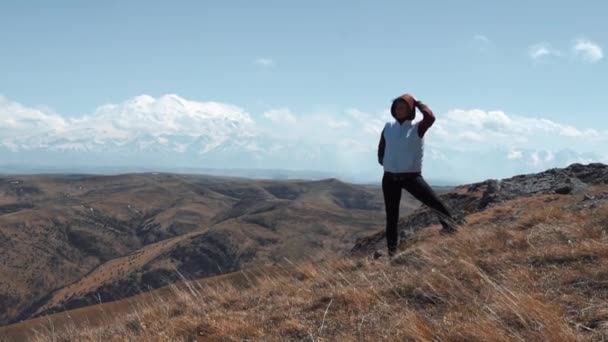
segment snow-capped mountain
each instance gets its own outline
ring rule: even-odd
[[[124,149],[142,151],[171,151],[181,153],[190,150],[203,154],[224,147],[230,142],[235,142],[242,146],[252,141],[256,134],[252,118],[239,107],[213,102],[204,103],[185,100],[176,95],[165,95],[157,99],[146,95],[140,95],[120,104],[111,104],[100,107],[92,114],[80,118],[66,119],[57,115],[40,112],[27,113],[28,109],[16,111],[22,115],[13,118],[13,127],[17,129],[2,140],[4,147],[14,151],[23,151],[41,149],[52,151],[101,151],[109,149]],[[30,129],[34,119],[41,123]],[[29,130],[19,131],[21,127],[27,128],[29,124]]]
[[[156,98],[146,95],[137,96],[121,103],[100,106],[91,113],[78,117],[65,117],[46,109],[29,108],[0,97],[0,172],[19,170],[108,170],[164,170],[193,168],[311,170],[341,174],[344,178],[374,180],[381,178],[382,168],[377,162],[376,149],[384,122],[391,119],[388,111],[372,114],[352,109],[337,113],[310,113],[298,116],[286,108],[273,109],[254,117],[238,106],[216,102],[196,102],[171,94]],[[468,181],[474,181],[495,177],[505,177],[518,173],[534,172],[551,167],[563,167],[573,162],[607,161],[599,148],[607,140],[608,134],[591,129],[583,130],[544,119],[510,116],[502,112],[466,111],[459,110],[437,115],[438,121],[426,136],[424,167],[425,173],[433,178]]]

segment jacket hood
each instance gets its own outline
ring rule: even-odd
[[[413,96],[409,94],[405,94],[399,97],[400,98],[406,101],[410,107],[410,109],[414,110],[415,108],[415,100]]]
[[[402,99],[407,103],[414,114],[414,118],[416,109],[415,106],[416,101],[414,97],[410,94],[406,93],[406,94],[400,96],[396,99]],[[394,118],[394,116],[391,110],[391,116],[393,116]]]

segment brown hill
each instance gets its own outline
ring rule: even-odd
[[[424,210],[417,211],[401,220],[401,229],[407,232],[401,246],[401,253],[392,260],[371,258],[368,252],[375,248],[375,237],[360,239],[352,255],[294,265],[279,264],[262,268],[254,267],[226,275],[181,283],[120,301],[69,311],[0,328],[0,337],[17,340],[30,336],[35,340],[86,340],[215,341],[258,340],[281,341],[333,340],[490,341],[599,341],[608,339],[608,272],[608,167],[599,163],[585,166],[577,165],[533,175],[524,175],[496,182],[490,181],[457,189],[445,197],[462,196],[466,222],[459,233],[448,237],[438,236],[439,225],[429,222],[423,230]]]
[[[276,181],[155,173],[109,176],[61,175],[4,176],[0,180],[0,325],[44,314],[127,297],[148,289],[162,286],[177,280],[179,272],[190,279],[230,272],[254,264],[272,264],[285,258],[292,260],[317,260],[344,252],[360,237],[384,226],[382,194],[379,188],[349,184],[333,179],[318,181]],[[419,205],[411,199],[404,201],[402,210],[406,213]]]

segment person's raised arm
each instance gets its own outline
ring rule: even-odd
[[[435,117],[431,109],[425,104],[420,101],[415,101],[415,105],[421,112],[423,116],[422,121],[418,125],[418,131],[419,137],[423,137],[426,132],[433,124],[435,120]]]
[[[380,140],[379,142],[377,154],[378,154],[378,163],[381,165],[383,165],[383,160],[385,149],[384,128],[383,131],[382,130]]]

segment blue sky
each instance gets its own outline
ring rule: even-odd
[[[323,125],[323,120],[309,119],[323,117],[336,121],[352,110],[384,120],[391,99],[408,91],[431,106],[448,134],[456,134],[469,127],[455,118],[448,123],[448,113],[479,110],[485,113],[481,121],[497,117],[489,112],[501,112],[512,122],[535,124],[546,120],[565,129],[592,130],[598,136],[589,144],[583,134],[563,148],[545,139],[532,132],[528,135],[535,143],[502,147],[506,150],[461,151],[465,155],[445,154],[460,141],[441,139],[438,133],[427,136],[428,149],[448,160],[425,163],[425,173],[435,177],[450,175],[465,180],[467,163],[485,155],[505,152],[512,157],[529,148],[531,152],[557,154],[564,149],[586,161],[606,161],[600,146],[608,129],[607,110],[608,68],[604,54],[608,45],[607,2],[587,0],[584,5],[573,1],[523,1],[501,2],[477,1],[442,2],[370,1],[162,1],[5,1],[0,4],[0,38],[3,48],[0,57],[0,95],[4,100],[4,119],[17,115],[6,108],[20,107],[71,120],[94,115],[102,105],[123,103],[145,93],[156,100],[169,93],[200,104],[212,101],[242,109],[263,129],[265,120],[282,111],[292,125],[276,127],[285,131],[299,130],[303,125]],[[574,159],[550,159],[551,163],[514,166],[512,173],[547,166],[559,166]],[[506,175],[509,171],[487,162],[478,178]],[[301,168],[325,170],[327,162],[320,157]],[[365,169],[370,178],[375,176],[370,166],[352,162],[347,167]],[[471,139],[483,143],[494,135]],[[347,131],[364,130],[353,123]],[[353,141],[364,139],[353,133]],[[341,172],[339,164],[330,171]]]

